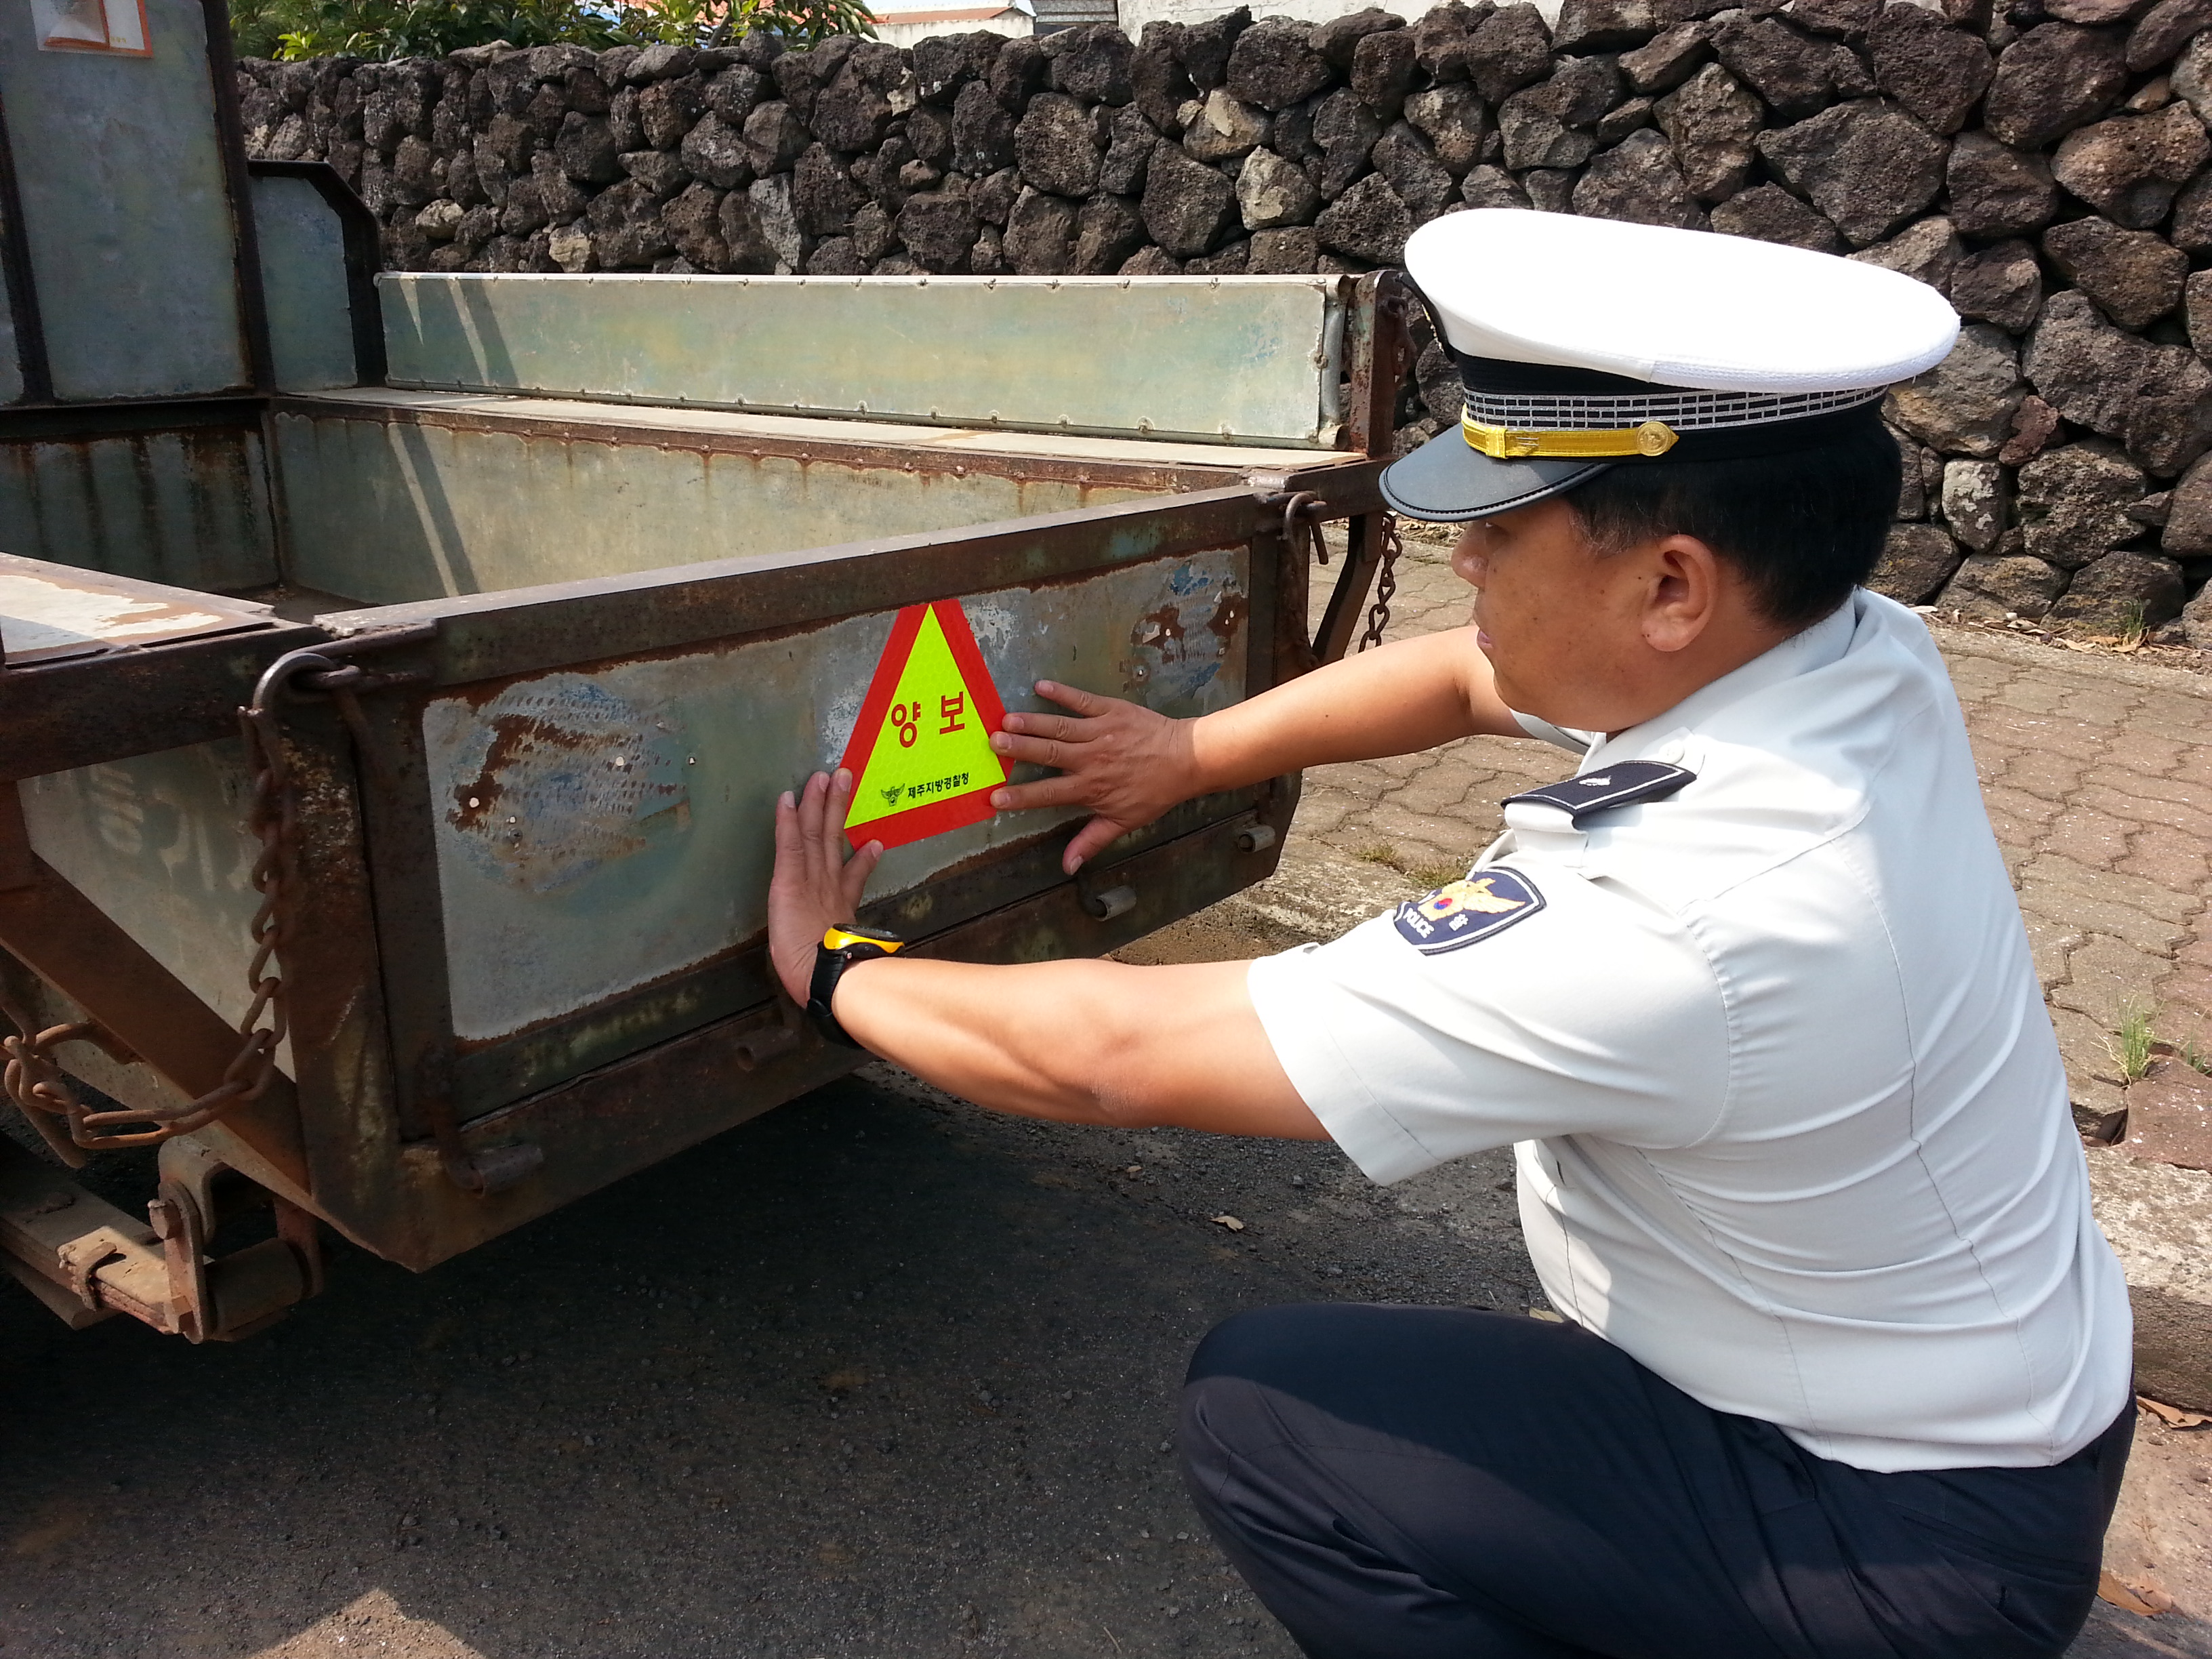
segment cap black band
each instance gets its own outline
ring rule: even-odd
[[[1610,464],[1643,465],[1745,459],[1811,450],[1839,441],[1881,423],[1881,404],[1878,400],[1797,419],[1744,426],[1679,432],[1676,443],[1662,456],[1630,455],[1613,459]]]
[[[1596,371],[1478,357],[1454,351],[1465,393],[1464,426],[1470,443],[1494,459],[1529,454],[1625,461],[1687,460],[1775,453],[1825,444],[1852,428],[1832,419],[1878,406],[1883,389],[1863,387],[1812,392],[1716,392],[1640,381]]]

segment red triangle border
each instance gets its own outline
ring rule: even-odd
[[[995,734],[1003,726],[1005,710],[960,601],[955,598],[907,606],[898,611],[839,766],[854,774],[855,793],[863,781],[862,771],[889,713],[896,688],[927,613],[934,610],[954,661],[988,735]],[[874,840],[890,848],[994,817],[988,794],[1006,782],[1006,765],[999,761],[999,777],[960,795],[936,799],[847,830],[848,841],[856,850]]]

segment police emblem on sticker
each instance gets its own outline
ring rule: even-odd
[[[1483,870],[1432,891],[1422,898],[1401,902],[1393,918],[1396,929],[1406,940],[1425,954],[1437,954],[1454,950],[1491,936],[1544,908],[1546,902],[1533,883],[1516,871],[1501,866]]]

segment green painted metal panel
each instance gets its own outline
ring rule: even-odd
[[[245,830],[244,810],[252,786],[240,741],[229,739],[32,778],[18,787],[33,850],[227,1021],[240,1020],[250,1005],[245,974],[253,951],[247,929],[260,902],[250,878],[259,843]]]
[[[1352,279],[1330,276],[1170,277],[799,277],[390,273],[379,277],[392,385],[811,414],[943,425],[1298,447],[1332,447],[1340,429],[1344,312]]]
[[[244,387],[249,379],[238,305],[236,238],[220,150],[203,8],[198,0],[145,0],[151,56],[39,51],[28,4],[0,5],[0,80],[55,395],[64,400],[209,393]]]
[[[1133,498],[1133,489],[1013,477],[983,468],[910,471],[893,462],[868,466],[599,439],[552,428],[533,435],[401,420],[350,418],[334,410],[329,416],[285,412],[276,422],[295,582],[372,605],[400,603],[627,573],[1043,514]]]
[[[354,386],[357,380],[343,226],[337,216],[312,184],[295,176],[254,178],[251,185],[276,384],[283,391],[304,392]]]
[[[767,639],[521,677],[432,698],[422,718],[455,1034],[465,1041],[495,1040],[666,978],[720,955],[764,927],[775,797],[842,755],[894,620],[881,612]],[[1029,690],[1040,677],[1135,699],[1174,716],[1196,716],[1241,701],[1245,686],[1250,555],[1240,547],[1100,571],[1072,581],[971,594],[963,601],[987,668],[1008,708],[1043,708]],[[890,850],[871,880],[870,896],[905,892],[1079,814],[1037,811],[1007,814]]]
[[[0,445],[0,551],[194,590],[234,591],[276,580],[276,565],[260,434],[240,427],[189,427],[185,428]]]

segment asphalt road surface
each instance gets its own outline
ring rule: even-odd
[[[1201,1536],[1168,1449],[1182,1364],[1206,1328],[1240,1308],[1337,1296],[1522,1308],[1539,1298],[1514,1229],[1504,1152],[1387,1191],[1373,1188],[1332,1148],[1030,1125],[988,1116],[884,1068],[823,1091],[419,1278],[340,1246],[326,1294],[261,1338],[197,1349],[118,1319],[74,1335],[15,1292],[0,1298],[7,1417],[0,1468],[0,1654],[51,1656],[339,1655],[811,1659],[814,1655],[1289,1656],[1293,1650]]]
[[[1292,1657],[1295,1650],[1224,1565],[1184,1499],[1169,1444],[1182,1364],[1206,1329],[1240,1309],[1304,1298],[1376,1299],[1525,1310],[1542,1304],[1518,1237],[1504,1151],[1378,1190],[1328,1145],[1266,1145],[1176,1132],[1076,1130],[994,1117],[876,1066],[419,1278],[339,1245],[325,1295],[263,1337],[196,1349],[120,1319],[73,1335],[21,1293],[0,1293],[0,1656],[348,1659],[713,1659]],[[2210,1651],[2183,1628],[2104,1610],[2077,1654],[2128,1659]],[[1237,945],[1199,920],[1160,955],[1205,955]],[[107,1175],[119,1202],[136,1176],[128,1165]]]

